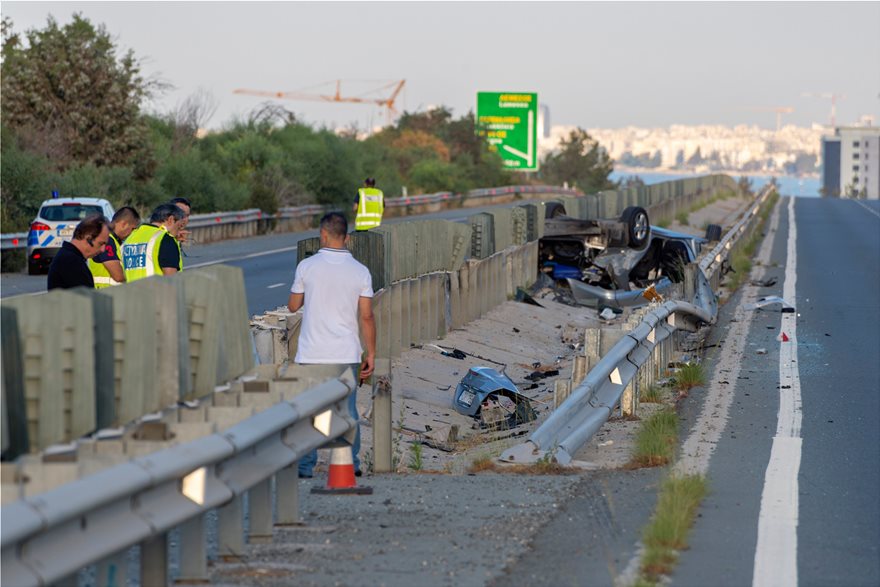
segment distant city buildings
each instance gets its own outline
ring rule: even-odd
[[[818,125],[808,128],[787,126],[777,131],[766,130],[755,126],[740,125],[732,128],[718,125],[687,126],[675,125],[668,128],[647,128],[629,127],[618,129],[588,129],[589,134],[606,150],[617,166],[654,172],[689,172],[700,173],[715,172],[794,175],[799,176],[817,176],[819,171],[820,146],[824,127]],[[541,155],[558,147],[559,141],[567,137],[575,127],[567,126],[553,126],[549,138],[539,138],[539,151]]]
[[[822,155],[822,192],[825,197],[852,197],[872,199],[880,199],[880,127],[840,127],[835,129],[833,135],[822,137],[821,145]]]

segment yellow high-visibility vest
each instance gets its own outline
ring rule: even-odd
[[[123,266],[127,283],[155,275],[163,275],[162,270],[159,264],[159,251],[162,238],[169,234],[165,228],[144,224],[133,231],[122,246],[123,252]],[[180,258],[178,269],[183,270],[182,254]],[[174,240],[180,253],[180,246],[178,241]]]
[[[109,272],[103,263],[95,261],[91,257],[88,261],[88,266],[92,274],[96,290],[121,284],[111,277]],[[116,249],[120,262],[122,261],[122,252],[120,243],[114,234],[111,231],[110,237],[116,245]]]
[[[366,230],[380,226],[384,210],[384,196],[381,190],[374,188],[359,188],[359,200],[355,225],[356,230]]]

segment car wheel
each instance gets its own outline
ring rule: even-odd
[[[28,265],[27,263],[28,271],[28,275],[40,275],[41,271],[39,264],[32,260],[28,260]]]
[[[650,228],[649,219],[647,213],[643,208],[633,206],[625,209],[620,218],[621,222],[626,225],[626,232],[629,246],[635,248],[639,248],[647,242],[650,235]]]
[[[545,218],[555,218],[566,215],[566,211],[564,205],[558,202],[545,202]]]
[[[722,227],[716,224],[709,224],[706,229],[706,238],[709,242],[713,242],[720,241],[722,234]]]

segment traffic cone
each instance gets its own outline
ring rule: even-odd
[[[331,448],[331,457],[326,488],[313,487],[311,492],[321,494],[373,494],[372,487],[357,487],[352,455],[352,449],[350,445]]]
[[[780,342],[787,342],[790,340],[788,336],[783,332],[776,339]]]

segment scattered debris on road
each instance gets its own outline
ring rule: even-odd
[[[534,420],[537,416],[528,397],[520,393],[507,375],[485,366],[476,366],[471,368],[456,388],[453,404],[454,409],[464,415],[471,416],[480,421],[480,426],[493,429],[514,427],[520,424]]]

